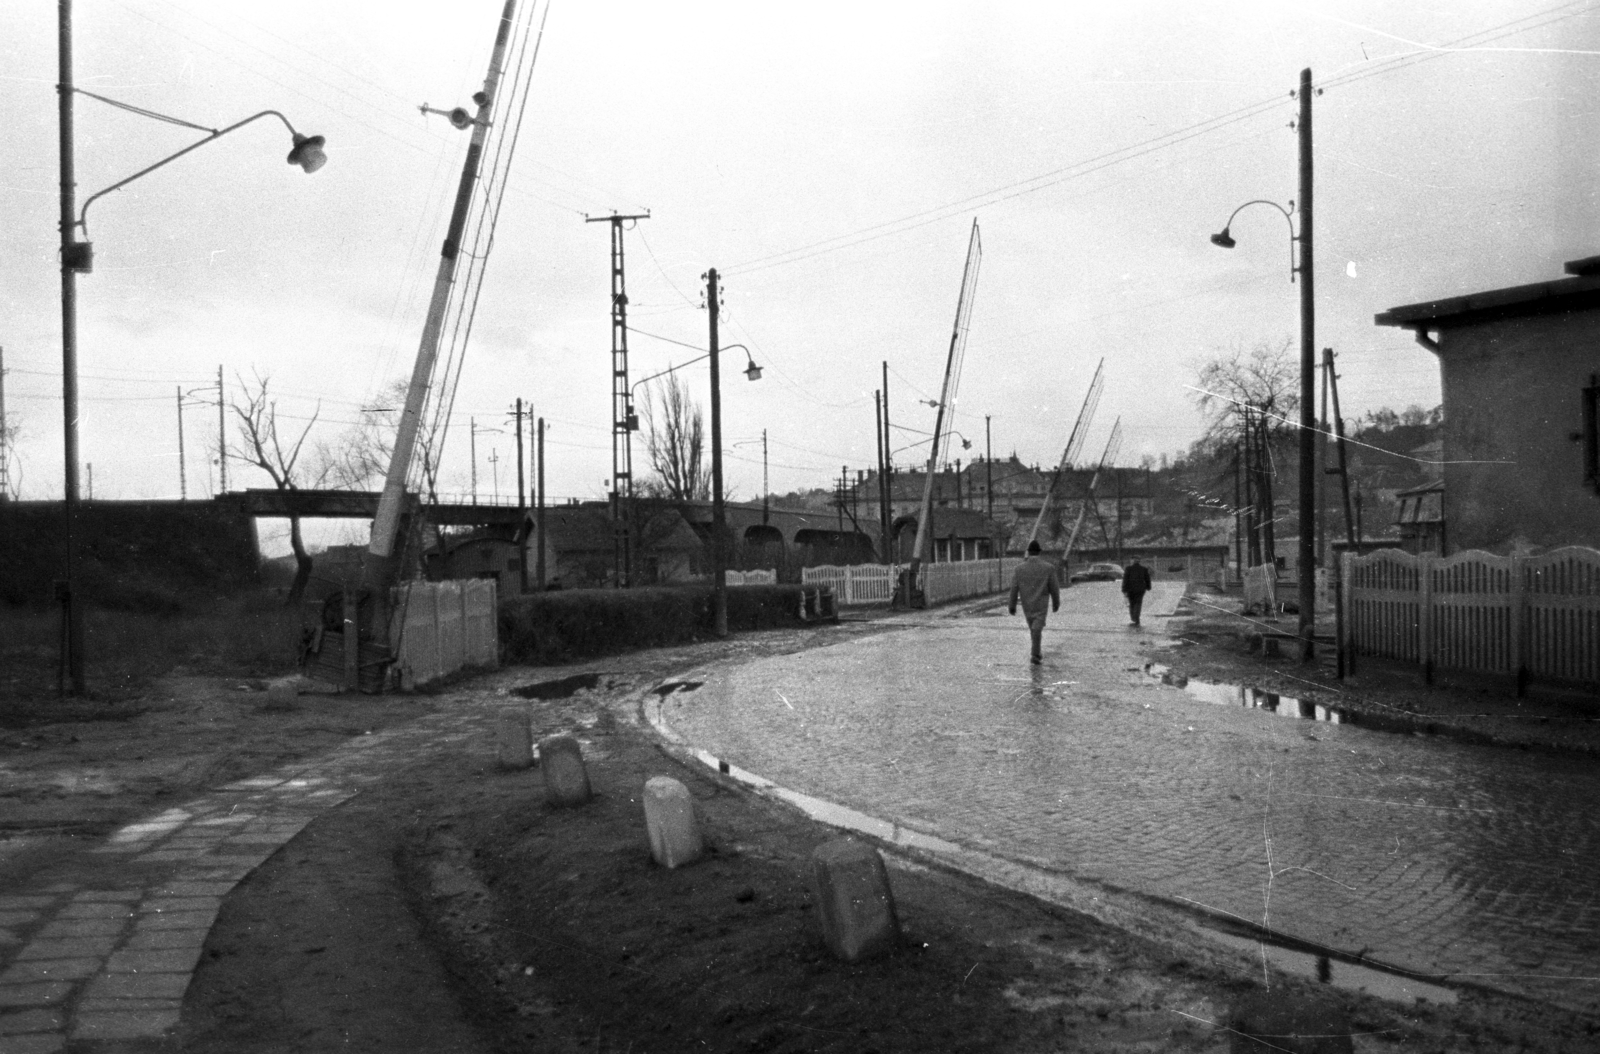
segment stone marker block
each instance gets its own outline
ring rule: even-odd
[[[268,682],[262,709],[272,711],[289,711],[297,708],[299,691],[298,678],[286,677],[272,680]]]
[[[553,805],[574,806],[587,802],[592,793],[578,742],[571,735],[559,735],[543,739],[539,746],[540,765],[543,771],[547,800]]]
[[[1353,1054],[1352,1030],[1348,1014],[1335,1006],[1278,989],[1247,996],[1233,1006],[1226,1021],[1230,1031],[1230,1054]]]
[[[648,779],[644,789],[644,812],[652,856],[657,864],[670,869],[694,862],[702,855],[704,846],[690,793],[683,783],[668,777],[659,776]]]
[[[527,713],[518,711],[508,711],[500,715],[497,725],[497,763],[501,769],[523,769],[533,765],[531,720]]]
[[[848,963],[893,951],[899,938],[898,923],[885,865],[876,849],[853,839],[841,838],[820,845],[811,855],[811,876],[825,943],[833,954]]]

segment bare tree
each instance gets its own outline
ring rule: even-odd
[[[363,406],[355,423],[331,443],[318,444],[319,459],[329,466],[329,481],[335,486],[348,489],[376,489],[382,485],[391,461],[398,424],[409,387],[408,379],[400,378],[384,387],[374,402]],[[431,427],[424,421],[417,434],[416,456],[428,500],[436,500],[440,437],[437,425]]]
[[[643,486],[646,496],[657,496],[675,500],[708,500],[711,495],[711,473],[706,455],[702,413],[675,374],[669,374],[663,386],[649,390],[644,406],[648,457],[654,474]]]
[[[325,482],[331,471],[331,464],[318,457],[308,469],[300,460],[305,443],[320,413],[320,405],[296,437],[286,442],[279,429],[276,399],[269,395],[269,378],[255,373],[253,386],[240,379],[238,385],[243,402],[234,401],[232,407],[238,419],[238,431],[244,451],[234,456],[266,472],[280,491],[298,490],[303,486],[316,487]],[[286,602],[292,606],[300,602],[312,572],[313,560],[304,545],[298,516],[290,515],[290,542],[296,561],[296,573]]]
[[[1202,443],[1218,453],[1230,449],[1249,467],[1242,471],[1248,491],[1243,512],[1252,558],[1272,562],[1275,558],[1275,525],[1274,476],[1296,426],[1292,422],[1299,409],[1299,368],[1290,339],[1286,338],[1277,346],[1261,341],[1248,350],[1238,343],[1198,366],[1195,402],[1211,418]]]
[[[1241,343],[1220,352],[1197,369],[1196,403],[1211,418],[1207,437],[1223,442],[1231,442],[1243,431],[1245,418],[1260,415],[1267,418],[1272,436],[1285,434],[1294,427],[1289,423],[1299,409],[1299,365],[1290,340],[1286,338],[1278,347],[1262,341],[1247,351]]]

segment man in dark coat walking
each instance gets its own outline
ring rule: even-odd
[[[1149,571],[1140,562],[1136,556],[1122,576],[1121,590],[1126,596],[1132,625],[1139,626],[1143,599],[1145,594],[1152,588],[1152,581]]]
[[[1020,600],[1031,635],[1031,662],[1039,665],[1042,661],[1042,633],[1045,627],[1047,615],[1045,603],[1048,597],[1051,611],[1059,611],[1060,590],[1056,566],[1042,557],[1040,544],[1034,540],[1027,547],[1028,557],[1015,571],[1009,598],[1009,613],[1015,615]]]

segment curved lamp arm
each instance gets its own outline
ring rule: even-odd
[[[633,393],[639,386],[650,381],[672,373],[686,366],[708,359],[711,354],[709,351],[699,356],[674,365],[665,370],[648,376],[632,384],[629,390],[631,403]],[[742,344],[730,344],[720,348],[719,352],[737,348],[746,352],[748,365],[744,371],[750,381],[759,380],[763,369],[755,364],[748,348]]]
[[[1210,241],[1217,246],[1230,249],[1237,245],[1230,233],[1231,223],[1240,211],[1252,205],[1259,204],[1269,205],[1279,211],[1285,218],[1289,226],[1290,240],[1289,255],[1291,282],[1298,271],[1294,257],[1294,243],[1299,240],[1291,212],[1276,202],[1266,199],[1254,199],[1239,206],[1231,213],[1223,229],[1219,232],[1210,236]]]
[[[272,116],[279,118],[291,133],[294,145],[287,158],[288,163],[299,165],[309,174],[321,168],[327,161],[323,148],[325,140],[322,136],[305,136],[297,132],[284,115],[275,110],[266,110],[224,128],[94,194],[84,202],[75,225],[87,234],[86,217],[88,207],[97,199],[123,187],[185,155],[243,126],[263,117]]]

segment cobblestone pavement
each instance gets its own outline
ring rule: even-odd
[[[995,855],[1244,920],[1335,949],[1454,981],[1516,992],[1591,1012],[1600,1008],[1599,774],[1590,759],[1464,744],[1319,721],[1315,710],[1284,699],[1275,710],[1211,703],[1145,676],[1137,647],[1150,636],[1128,626],[1114,583],[1073,587],[1047,631],[1043,667],[1027,665],[1027,631],[1001,609],[964,618],[927,618],[915,629],[707,672],[703,688],[666,696],[661,716],[692,745],[787,787]],[[1177,587],[1161,582],[1145,607],[1147,624],[1174,610]]]
[[[443,712],[354,740],[319,758],[235,783],[116,831],[99,847],[36,875],[27,887],[0,897],[0,1054],[37,1054],[105,1045],[121,1051],[129,1041],[160,1040],[178,1023],[182,999],[225,894],[316,817],[422,752],[490,733],[490,723],[507,703],[496,706]]]

